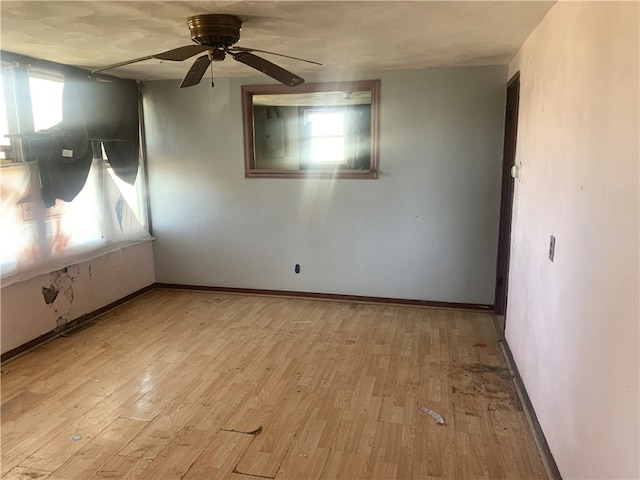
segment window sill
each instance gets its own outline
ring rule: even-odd
[[[247,169],[245,172],[245,178],[291,178],[314,179],[378,179],[378,171],[364,170],[331,169],[323,170],[278,170],[256,169]]]
[[[2,289],[3,288],[13,284],[26,281],[41,275],[45,275],[65,268],[69,266],[90,261],[116,251],[135,245],[154,240],[150,235],[149,238],[141,240],[111,242],[101,241],[81,246],[71,249],[66,253],[40,263],[34,264],[24,267],[22,271],[13,271],[2,275],[0,281]]]

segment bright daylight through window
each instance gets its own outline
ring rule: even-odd
[[[309,110],[305,112],[306,114],[306,120],[311,126],[311,152],[310,161],[314,164],[324,163],[337,164],[345,164],[345,125],[344,112],[340,111],[321,111]]]
[[[29,90],[31,99],[32,113],[34,131],[43,130],[54,126],[62,121],[62,101],[63,79],[54,80],[31,75],[29,75]]]

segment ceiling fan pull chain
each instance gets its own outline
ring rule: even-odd
[[[215,60],[214,55],[215,51],[211,49],[210,48],[207,52],[208,58],[210,63],[209,64],[210,73],[211,81],[211,88],[214,88],[213,71],[213,61]]]

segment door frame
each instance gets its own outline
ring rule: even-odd
[[[519,71],[507,82],[506,96],[503,158],[498,245],[496,272],[494,310],[496,314],[506,316],[511,244],[511,230],[514,194],[514,179],[511,175],[511,168],[515,163],[518,122],[520,79]]]

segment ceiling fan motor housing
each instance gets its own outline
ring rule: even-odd
[[[202,14],[189,17],[187,20],[191,35],[192,40],[196,43],[205,46],[217,48],[230,47],[239,41],[242,22],[238,17],[232,15],[220,14]]]

